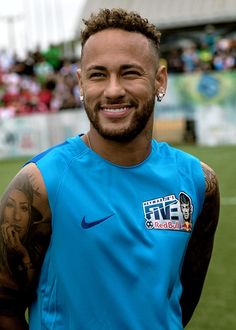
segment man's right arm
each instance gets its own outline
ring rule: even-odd
[[[28,329],[28,325],[25,319],[25,313],[26,309],[34,298],[35,291],[43,260],[49,243],[51,231],[51,214],[48,202],[46,190],[41,174],[35,164],[29,164],[22,169],[10,183],[2,197],[0,203],[0,330],[24,330]]]

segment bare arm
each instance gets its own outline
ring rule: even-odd
[[[205,199],[203,209],[201,214],[197,221],[188,246],[182,270],[181,278],[183,289],[181,300],[183,326],[185,327],[191,318],[194,311],[199,300],[209,264],[213,248],[214,237],[217,226],[219,214],[219,191],[218,182],[214,171],[208,166],[202,163],[203,170],[205,175],[206,185]]]
[[[29,329],[24,317],[26,308],[34,298],[35,290],[43,259],[49,243],[51,230],[51,218],[50,209],[48,203],[46,190],[40,172],[34,164],[29,164],[19,172],[7,188],[0,202],[0,330],[10,330],[15,329],[22,330]]]

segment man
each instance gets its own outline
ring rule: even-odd
[[[192,225],[191,216],[193,209],[191,202],[191,200],[186,194],[181,192],[179,195],[180,207],[183,217],[183,221],[182,228],[186,230],[192,230]]]
[[[156,27],[137,14],[119,9],[109,10],[105,8],[85,22],[85,28],[82,32],[82,47],[81,68],[78,72],[79,84],[86,112],[91,124],[88,134],[68,139],[65,143],[46,151],[32,159],[16,177],[25,181],[25,175],[29,178],[34,192],[33,206],[41,215],[41,222],[46,226],[37,239],[37,256],[31,253],[31,267],[34,271],[33,278],[20,286],[14,277],[3,271],[0,290],[1,304],[0,329],[28,329],[24,317],[25,308],[29,305],[29,329],[82,330],[110,329],[115,330],[181,329],[188,323],[199,300],[211,255],[219,210],[219,196],[217,180],[214,171],[193,157],[162,143],[152,140],[153,116],[155,97],[160,101],[166,92],[167,78],[166,68],[159,65],[159,48],[160,34]],[[189,196],[193,207],[191,217],[193,229],[188,231],[181,227],[183,218],[178,197],[181,192]],[[35,237],[29,236],[28,240],[31,244]],[[14,187],[16,178],[9,185]],[[51,223],[51,234],[47,224]]]

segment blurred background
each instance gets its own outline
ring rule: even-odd
[[[236,0],[150,0],[146,1],[134,0],[0,0],[0,139],[0,195],[8,182],[27,158],[75,134],[86,132],[88,128],[88,121],[79,98],[80,92],[77,84],[76,71],[80,64],[80,29],[82,25],[82,17],[87,18],[92,12],[104,7],[121,7],[139,12],[159,27],[162,33],[161,63],[167,66],[169,76],[167,93],[161,104],[156,104],[155,111],[154,136],[159,140],[164,140],[195,155],[215,169],[219,178],[221,191],[221,215],[212,260],[201,300],[191,322],[188,326],[189,330],[209,329],[236,330],[236,265],[235,261],[236,249],[236,94]]]

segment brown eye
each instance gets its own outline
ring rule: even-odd
[[[6,207],[9,208],[13,208],[15,206],[13,202],[9,201],[6,203]]]
[[[130,77],[128,76],[132,77],[141,76],[140,72],[139,72],[135,70],[128,70],[130,71],[126,71],[122,74],[125,76],[127,76]]]
[[[21,208],[23,212],[28,212],[29,211],[29,207],[27,206],[22,206]]]
[[[89,77],[92,78],[101,78],[105,77],[105,74],[101,72],[93,72],[95,73],[91,73]]]

